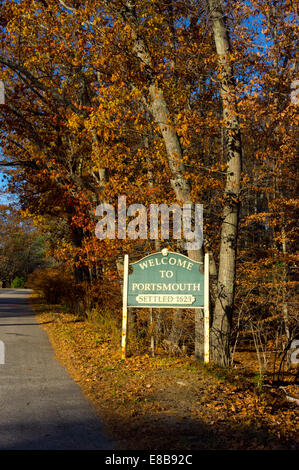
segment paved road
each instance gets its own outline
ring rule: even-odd
[[[25,289],[0,289],[0,340],[5,344],[5,359],[3,365],[0,357],[0,450],[94,450],[98,449],[111,450],[114,445],[104,436],[103,427],[93,408],[82,394],[79,387],[55,358],[53,350],[49,342],[46,332],[39,327],[27,302],[30,291]]]

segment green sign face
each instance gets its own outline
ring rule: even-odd
[[[168,252],[164,255],[163,252],[150,255],[130,265],[133,267],[133,273],[128,275],[128,306],[135,307],[172,308],[202,308],[204,305],[204,275],[200,271],[201,263],[194,261],[183,255],[176,253]]]

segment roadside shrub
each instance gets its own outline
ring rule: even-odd
[[[47,303],[54,304],[64,303],[72,308],[75,304],[78,297],[78,291],[75,287],[72,274],[65,269],[65,267],[58,267],[56,268],[50,268],[38,269],[29,275],[27,280],[26,287],[31,288],[44,297]]]
[[[25,285],[25,279],[22,277],[18,277],[18,276],[14,278],[11,284],[11,288],[23,288]]]

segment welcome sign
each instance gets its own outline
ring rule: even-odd
[[[196,262],[181,254],[169,252],[165,255],[161,252],[150,255],[130,265],[133,267],[133,273],[128,275],[128,300],[127,305],[133,307],[174,308],[202,308],[204,305],[204,275],[199,271],[203,263]]]
[[[161,251],[147,256],[136,262],[130,263],[133,270],[129,275],[129,258],[126,253],[124,260],[123,301],[122,324],[122,358],[126,358],[127,340],[127,310],[129,307],[134,308],[150,308],[152,313],[152,308],[182,308],[203,309],[204,319],[204,362],[209,362],[209,254],[205,253],[204,264],[204,273],[201,272],[203,263],[197,262],[179,253],[168,252],[167,248]]]

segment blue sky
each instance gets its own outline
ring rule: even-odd
[[[15,195],[9,194],[3,194],[7,187],[7,178],[4,178],[4,174],[5,170],[4,168],[0,167],[0,204],[6,204],[16,202],[17,199]],[[0,146],[0,158],[3,156],[2,151]]]

